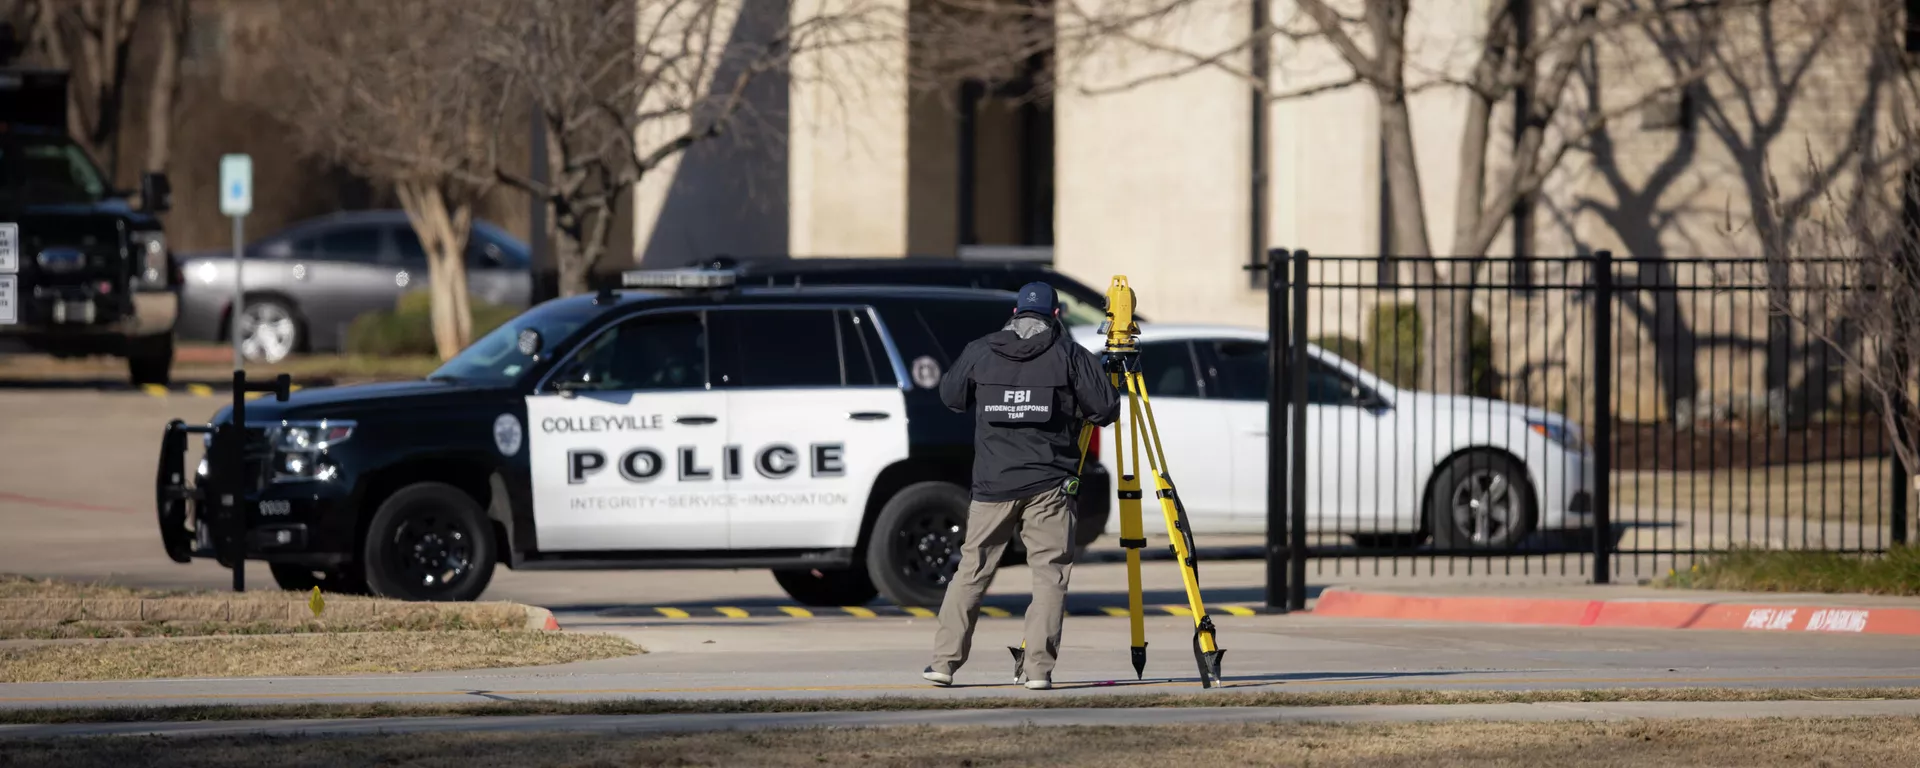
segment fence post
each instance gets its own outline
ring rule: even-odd
[[[1285,248],[1272,248],[1267,253],[1266,263],[1269,316],[1267,418],[1268,424],[1266,574],[1265,601],[1269,611],[1289,612],[1289,583],[1287,493],[1289,476],[1283,448],[1287,419],[1286,405],[1291,372],[1286,351],[1290,338],[1288,306],[1289,291]]]
[[[1611,556],[1614,545],[1611,528],[1610,473],[1611,469],[1613,404],[1612,391],[1612,340],[1613,264],[1611,251],[1599,250],[1592,261],[1594,296],[1592,308],[1593,337],[1591,343],[1595,402],[1593,439],[1594,461],[1592,571],[1594,584],[1610,584]]]
[[[1310,258],[1306,249],[1293,252],[1292,311],[1290,349],[1290,422],[1291,462],[1289,482],[1289,555],[1288,602],[1290,610],[1305,610],[1306,595],[1306,460],[1307,441],[1304,427],[1307,413],[1307,354],[1305,350],[1309,333],[1307,321]]]

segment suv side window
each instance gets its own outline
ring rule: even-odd
[[[836,311],[838,337],[847,386],[896,386],[898,381],[877,328],[870,314],[865,309]]]
[[[1216,363],[1215,371],[1223,391],[1222,396],[1228,399],[1266,401],[1269,376],[1267,346],[1264,342],[1241,340],[1218,340],[1211,343]],[[1317,359],[1309,359],[1307,369],[1307,402],[1312,405],[1357,406],[1364,404],[1363,391],[1357,382]]]
[[[708,380],[708,334],[700,314],[695,311],[636,316],[622,321],[596,337],[577,353],[567,369],[568,378],[584,375],[588,380],[580,389],[596,391],[667,390],[704,388]]]
[[[842,364],[838,309],[747,308],[743,307],[712,311],[710,317],[714,335],[717,340],[714,384],[727,387],[840,387],[847,383]]]
[[[1149,397],[1200,398],[1204,390],[1190,343],[1186,341],[1140,342],[1140,364]]]
[[[913,310],[920,327],[938,345],[943,367],[950,367],[969,343],[981,337],[1001,329],[1012,317],[1012,303],[957,301],[924,302]]]

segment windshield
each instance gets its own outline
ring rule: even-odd
[[[519,338],[522,330],[531,329],[539,333],[541,344],[540,353],[550,355],[555,346],[600,313],[602,308],[592,304],[577,302],[554,302],[539,306],[512,319],[476,341],[446,362],[426,378],[430,380],[445,380],[484,386],[510,386],[531,366],[533,359],[519,350]]]
[[[11,135],[0,140],[0,196],[22,204],[50,205],[95,203],[106,197],[109,190],[98,170],[80,147],[64,137],[25,135]]]

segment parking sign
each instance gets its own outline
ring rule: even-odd
[[[233,216],[244,216],[251,212],[251,160],[248,154],[229,154],[223,156],[221,162],[221,210],[224,215]]]
[[[18,272],[20,244],[18,223],[0,223],[0,275],[14,274]]]
[[[13,325],[18,323],[18,291],[16,275],[0,275],[0,325]]]

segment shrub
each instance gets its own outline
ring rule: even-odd
[[[1361,363],[1366,370],[1401,388],[1419,387],[1423,370],[1422,337],[1423,320],[1415,304],[1378,304],[1368,318],[1364,348],[1368,351]],[[1492,358],[1491,325],[1483,316],[1473,312],[1470,316],[1471,329],[1470,354],[1470,395],[1493,396],[1498,390]]]
[[[408,291],[397,301],[394,309],[366,313],[355,319],[348,329],[345,349],[349,354],[382,357],[433,355],[437,354],[431,324],[431,297],[428,291]],[[472,304],[472,338],[480,338],[519,314],[519,310],[475,300]]]

